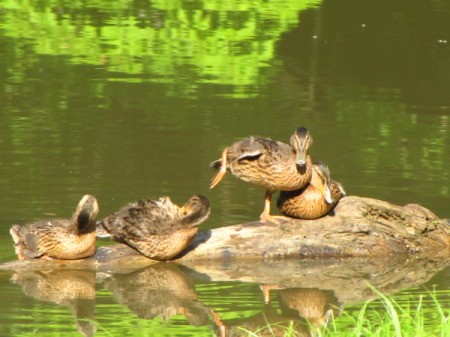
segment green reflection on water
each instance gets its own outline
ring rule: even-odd
[[[67,55],[72,64],[87,64],[104,67],[109,71],[128,75],[109,76],[114,80],[135,82],[146,81],[158,83],[172,83],[174,75],[184,82],[184,93],[193,93],[195,86],[201,83],[211,83],[236,86],[233,97],[247,97],[245,86],[261,86],[268,81],[260,78],[261,69],[269,67],[274,57],[275,45],[282,34],[299,23],[299,11],[311,6],[320,4],[320,0],[293,0],[289,1],[226,2],[216,1],[191,1],[187,2],[157,1],[134,6],[127,2],[106,3],[92,0],[87,8],[81,3],[62,4],[58,1],[50,1],[46,3],[3,1],[3,10],[0,28],[4,30],[4,35],[17,39],[17,50],[32,48],[36,54],[51,55]],[[197,79],[196,84],[191,81],[194,75]],[[23,78],[22,74],[17,74],[16,78]]]

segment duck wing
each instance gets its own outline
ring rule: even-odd
[[[148,236],[157,235],[162,235],[169,232],[174,219],[179,217],[179,208],[164,197],[156,201],[150,200],[141,200],[124,207],[116,213],[104,219],[102,222],[103,227],[112,235],[115,240],[122,242],[126,242],[130,240],[145,240]]]

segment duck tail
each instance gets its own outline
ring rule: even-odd
[[[222,161],[223,160],[219,159],[217,160],[216,160],[210,163],[210,168],[216,170],[220,169],[222,165]]]
[[[16,225],[12,225],[12,227],[10,229],[10,235],[11,235],[13,240],[16,245],[21,241],[19,231],[20,233],[21,225],[14,224]]]

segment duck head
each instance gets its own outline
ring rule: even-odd
[[[334,201],[331,195],[330,184],[331,183],[330,172],[328,166],[323,163],[314,163],[313,168],[313,172],[311,182],[312,185],[319,189],[325,200],[329,204],[333,204]]]
[[[299,172],[305,172],[306,170],[308,151],[313,142],[313,140],[307,128],[303,127],[299,127],[290,138],[290,144],[294,151],[296,157],[295,158],[296,165]]]

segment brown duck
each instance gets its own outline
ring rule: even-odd
[[[262,222],[270,218],[270,209],[271,197],[274,192],[278,190],[290,191],[299,189],[309,183],[312,173],[312,163],[308,151],[313,141],[307,129],[303,127],[299,127],[290,138],[290,145],[280,142],[265,138],[261,138],[249,137],[235,143],[223,151],[221,159],[215,161],[211,163],[211,167],[220,170],[213,179],[209,188],[215,187],[221,180],[225,174],[227,169],[234,175],[242,180],[262,187],[266,189],[264,209],[261,215]]]
[[[155,260],[169,260],[176,256],[188,246],[198,231],[198,225],[208,218],[210,211],[209,202],[207,198],[203,196],[194,195],[181,207],[179,207],[171,201],[169,197],[163,197],[157,200],[141,200],[130,204],[124,207],[114,214],[102,220],[97,226],[97,235],[100,237],[110,236],[113,240],[124,243],[138,251],[141,254]]]
[[[19,259],[32,258],[55,259],[78,259],[90,257],[95,254],[95,242],[96,238],[95,227],[95,218],[98,213],[98,204],[96,198],[90,195],[85,195],[79,203],[74,214],[71,219],[64,219],[42,220],[31,224],[21,225],[12,225],[10,232],[15,244],[15,251]]]
[[[315,163],[313,167],[311,182],[306,186],[301,189],[294,191],[281,191],[278,200],[277,205],[281,212],[286,216],[304,219],[316,219],[321,217],[328,213],[345,194],[345,192],[341,184],[335,181],[330,178],[330,172],[327,166],[322,163]]]

